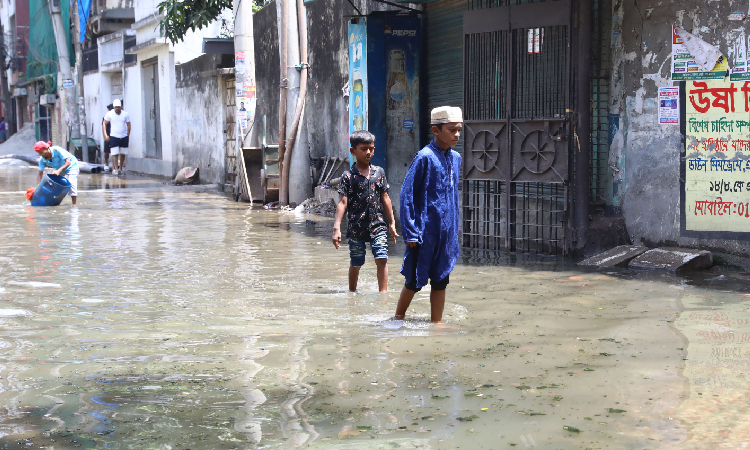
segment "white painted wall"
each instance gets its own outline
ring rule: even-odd
[[[123,83],[125,102],[125,110],[129,113],[131,122],[131,129],[129,153],[130,157],[135,157],[142,158],[144,154],[143,122],[142,83],[140,69],[140,64],[123,69]]]
[[[157,6],[159,2],[158,0],[135,0],[134,3],[135,21],[136,23],[141,20],[157,12]]]
[[[84,97],[84,105],[86,113],[86,127],[88,135],[99,143],[100,149],[103,149],[104,144],[101,127],[101,123],[107,103],[101,96],[101,86],[100,73],[97,72],[92,74],[84,75],[83,79],[85,96]]]
[[[161,119],[160,123],[162,136],[162,154],[163,160],[176,162],[176,149],[173,144],[172,133],[172,126],[174,118],[174,114],[173,107],[175,103],[176,92],[175,91],[175,78],[174,53],[170,52],[164,52],[159,57],[159,82]],[[172,176],[176,175],[176,169]]]

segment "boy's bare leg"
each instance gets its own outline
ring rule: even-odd
[[[434,323],[438,323],[442,321],[442,316],[443,314],[446,296],[446,291],[442,290],[438,291],[434,290],[430,292],[431,316],[431,321]]]
[[[406,312],[412,300],[416,293],[409,289],[404,286],[401,291],[396,310],[394,317],[394,319],[403,320]]]
[[[381,293],[387,292],[388,276],[387,258],[380,258],[375,260],[377,268],[377,277],[378,281],[379,291]]]
[[[72,205],[76,205],[77,196],[71,196],[72,201]]]
[[[355,292],[357,288],[358,280],[358,276],[360,271],[360,267],[350,266],[349,269],[349,289],[351,292]]]

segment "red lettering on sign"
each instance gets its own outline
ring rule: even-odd
[[[713,88],[709,88],[706,82],[693,81],[693,86],[697,88],[689,91],[690,95],[689,99],[694,108],[701,113],[705,113],[712,107],[720,108],[726,113],[735,112],[734,94],[739,91],[732,82],[729,87]],[[713,101],[705,96],[710,95],[714,97]],[[741,89],[745,92],[745,86]],[[746,110],[747,108],[747,98],[746,100]]]

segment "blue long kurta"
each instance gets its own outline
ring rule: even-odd
[[[443,150],[433,141],[417,153],[407,173],[400,194],[400,215],[402,235],[405,242],[415,242],[421,245],[418,252],[414,252],[407,248],[401,271],[408,283],[413,282],[413,259],[416,254],[416,284],[419,289],[428,283],[428,278],[435,282],[444,279],[453,270],[459,254],[458,232],[459,228],[459,207],[458,188],[461,159],[460,154],[451,149]]]

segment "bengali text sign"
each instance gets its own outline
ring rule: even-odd
[[[736,232],[750,232],[750,81],[733,82],[726,80],[686,81],[685,200],[685,229],[689,231]]]

